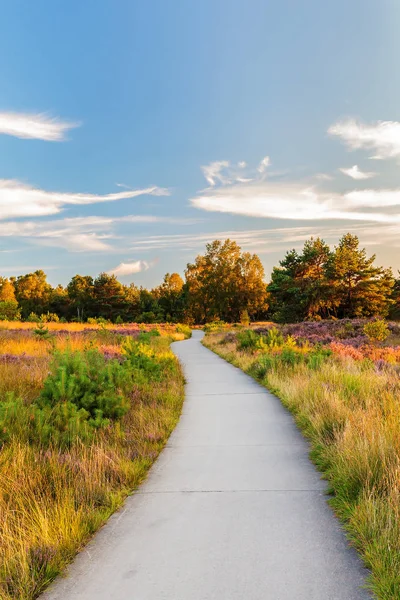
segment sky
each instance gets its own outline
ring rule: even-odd
[[[44,268],[52,285],[67,283],[76,274],[115,273],[122,282],[152,287],[159,284],[166,272],[182,272],[212,239],[235,239],[244,250],[260,254],[267,277],[288,249],[301,248],[306,238],[320,236],[333,246],[345,232],[354,232],[380,265],[400,269],[400,68],[400,3],[396,0],[301,0],[146,0],[72,0],[68,2],[4,0],[0,25],[0,275],[12,276]]]

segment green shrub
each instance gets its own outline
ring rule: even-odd
[[[259,359],[255,361],[251,367],[250,372],[252,374],[258,379],[262,379],[272,370],[273,370],[276,364],[276,360],[274,356],[267,354],[263,354]]]
[[[26,321],[29,322],[34,322],[38,323],[39,322],[39,318],[37,314],[33,312],[31,312],[27,318]]]
[[[312,370],[319,370],[324,362],[332,355],[332,351],[328,348],[317,348],[309,353],[306,358],[307,366]]]
[[[365,324],[363,330],[365,334],[368,338],[370,342],[374,343],[378,342],[382,342],[386,340],[390,334],[390,331],[385,321],[383,320],[375,320]]]
[[[146,379],[153,380],[160,380],[162,369],[162,363],[148,343],[147,344],[142,341],[136,341],[132,338],[128,338],[123,347],[123,351],[126,358],[125,366],[134,372],[138,372],[146,376]],[[144,333],[140,336],[147,336],[149,333]]]
[[[281,354],[277,355],[279,362],[283,365],[287,367],[293,367],[297,364],[303,361],[304,359],[303,355],[297,352],[291,348],[283,348]]]
[[[11,393],[4,402],[0,402],[0,446],[14,438],[21,442],[47,447],[51,445],[63,449],[70,447],[72,443],[78,439],[85,443],[89,443],[93,437],[93,428],[88,421],[88,413],[83,409],[78,409],[76,405],[69,402],[58,404],[53,407],[47,406],[40,407],[36,404],[26,405],[21,398],[14,398]]]
[[[41,339],[48,340],[52,337],[49,330],[45,325],[44,323],[38,323],[37,327],[33,331],[34,335]]]
[[[261,336],[254,331],[250,329],[246,329],[238,332],[236,336],[237,342],[237,349],[240,350],[248,349],[251,350],[255,350],[259,348],[260,344],[260,338]]]
[[[129,403],[124,393],[129,383],[126,371],[116,360],[106,361],[102,353],[94,349],[83,352],[71,352],[57,353],[51,366],[51,373],[45,381],[44,386],[38,401],[40,407],[50,406],[54,408],[57,404],[68,403],[74,404],[79,409],[87,411],[90,424],[96,427],[107,425],[109,419],[117,419],[123,416],[129,408]]]

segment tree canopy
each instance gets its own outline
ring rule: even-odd
[[[42,270],[12,278],[0,277],[0,319],[36,318],[41,315],[68,320],[85,321],[91,318],[105,319],[114,322],[180,322],[203,323],[218,319],[231,322],[247,319],[253,320],[270,319],[280,322],[294,322],[311,319],[374,316],[386,316],[391,309],[393,316],[400,315],[400,278],[395,282],[391,271],[375,265],[375,255],[368,256],[366,250],[361,248],[357,237],[347,232],[333,249],[319,237],[306,240],[301,250],[290,249],[272,273],[269,285],[265,282],[263,265],[258,255],[243,251],[234,240],[214,241],[206,245],[204,254],[199,254],[192,263],[187,264],[184,280],[178,273],[167,273],[160,285],[150,290],[131,283],[125,286],[113,275],[103,272],[95,278],[89,275],[75,275],[66,287],[59,285],[53,288]]]
[[[360,248],[358,237],[348,233],[341,238],[338,245],[332,250],[321,238],[311,239],[305,242],[302,252],[294,250],[289,251],[278,267],[274,267],[268,289],[270,296],[272,318],[282,322],[293,322],[307,319],[337,317],[335,318],[387,315],[393,301],[391,297],[394,280],[390,269],[374,266],[375,256],[367,257],[366,250]]]
[[[264,315],[267,309],[267,298],[266,285],[264,281],[264,268],[258,256],[246,252],[242,253],[240,248],[236,242],[227,239],[224,243],[218,240],[206,245],[206,254],[198,256],[193,264],[188,264],[185,272],[188,296],[187,303],[189,313],[195,322],[202,323],[215,319],[219,319],[231,322],[238,321],[242,312],[246,310],[251,318]]]

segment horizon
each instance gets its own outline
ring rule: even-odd
[[[7,277],[43,269],[52,285],[65,284],[76,274],[97,276],[100,272],[114,272],[122,283],[154,288],[168,271],[180,273],[213,239],[233,239],[246,251],[260,255],[267,278],[289,248],[300,249],[309,237],[321,237],[332,247],[346,231],[356,235],[379,266],[399,269],[400,185],[397,175],[400,157],[400,75],[394,67],[399,50],[400,5],[393,0],[338,2],[333,7],[311,0],[302,3],[254,0],[248,3],[221,1],[217,6],[209,0],[198,6],[156,2],[150,7],[124,0],[110,8],[108,2],[70,3],[61,9],[49,3],[27,6],[18,2],[5,6],[1,27],[0,155],[3,163],[0,178],[0,275]]]

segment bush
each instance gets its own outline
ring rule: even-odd
[[[324,362],[328,359],[328,357],[332,355],[332,351],[327,348],[318,348],[311,352],[307,356],[307,366],[312,370],[319,370]]]
[[[57,314],[48,312],[48,313],[40,315],[39,321],[43,323],[47,323],[52,322],[57,323],[59,322],[59,318]]]
[[[39,318],[37,314],[33,312],[31,312],[27,318],[26,321],[29,322],[34,322],[38,323],[39,322]]]
[[[303,361],[304,359],[303,355],[291,348],[283,348],[281,354],[277,355],[279,362],[283,365],[287,367],[293,367],[297,364]]]
[[[18,320],[21,318],[21,314],[20,310],[16,301],[0,301],[0,321],[9,321]]]
[[[94,318],[90,317],[87,319],[87,323],[89,324],[96,325],[107,325],[111,323],[110,321],[102,317]]]
[[[15,398],[11,393],[4,402],[0,402],[0,445],[10,442],[14,438],[21,442],[47,447],[51,445],[58,448],[63,449],[70,447],[73,442],[79,439],[85,443],[89,443],[93,436],[93,428],[88,421],[89,414],[83,409],[78,409],[76,405],[70,402],[64,402],[53,407],[47,406],[40,407],[36,404],[26,405],[21,398]]]
[[[281,332],[275,327],[269,329],[263,339],[266,345],[270,349],[274,349],[279,348],[283,346],[285,342],[284,338]],[[290,335],[287,339],[294,340]]]
[[[161,376],[161,362],[159,357],[157,357],[153,349],[143,341],[136,341],[131,338],[128,338],[123,347],[123,352],[126,358],[127,366],[133,371],[146,376],[146,379],[155,380],[160,380]],[[143,333],[139,336],[149,336],[149,333]]]
[[[275,357],[268,354],[264,354],[256,361],[252,364],[250,371],[255,377],[259,379],[263,379],[268,373],[270,371],[275,367],[276,363]]]
[[[48,340],[51,338],[51,335],[48,328],[43,324],[45,323],[38,323],[38,327],[33,330],[34,335],[41,339]]]
[[[76,406],[78,410],[83,409],[87,412],[90,424],[95,427],[100,427],[108,424],[109,419],[117,419],[123,416],[129,409],[129,403],[124,393],[128,384],[127,375],[122,365],[114,360],[107,361],[101,352],[91,349],[84,352],[71,352],[57,353],[51,366],[51,373],[45,381],[43,389],[38,401],[39,407],[54,407],[58,404],[70,403]]]
[[[219,320],[215,320],[206,324],[204,327],[204,331],[207,333],[214,333],[222,330],[226,327],[226,323],[223,321]]]
[[[243,310],[240,314],[240,323],[245,326],[248,326],[250,323],[250,318],[247,310]]]
[[[237,350],[243,350],[247,349],[251,350],[255,350],[260,347],[260,342],[261,336],[254,331],[250,329],[246,329],[246,330],[238,332],[236,336],[237,342]]]
[[[192,336],[192,332],[191,328],[187,325],[178,323],[176,326],[176,332],[184,334],[185,338],[189,338]]]
[[[368,337],[369,341],[373,343],[382,342],[386,340],[390,334],[390,330],[389,330],[388,326],[384,320],[376,320],[365,324],[363,330],[366,336]]]

